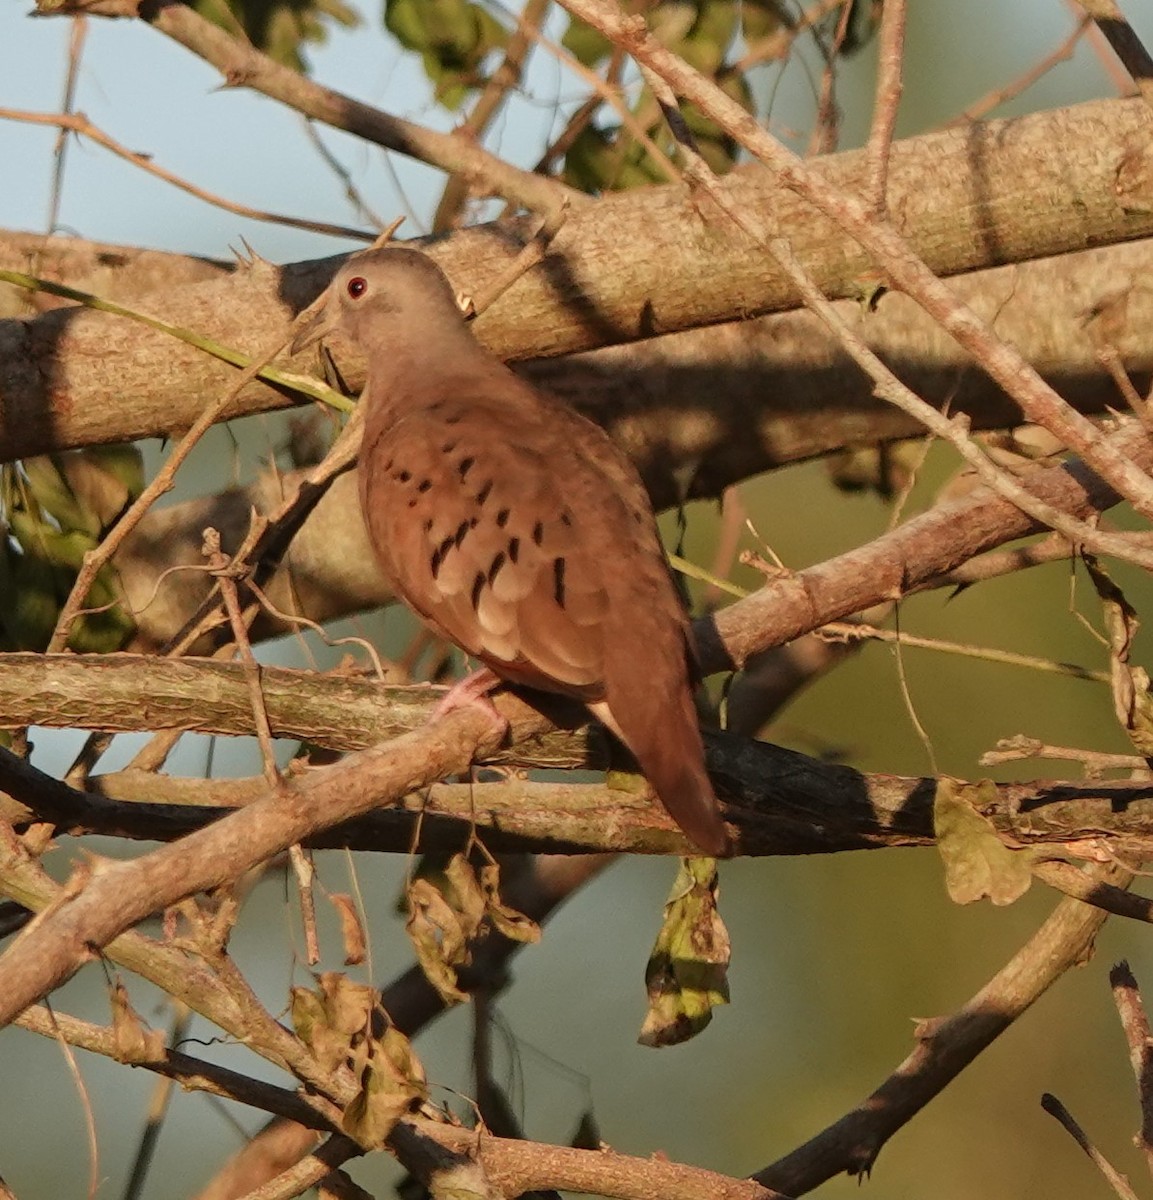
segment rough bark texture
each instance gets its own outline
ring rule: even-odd
[[[1131,140],[1148,134],[1149,113],[1138,101],[1110,101],[911,139],[893,146],[890,206],[916,249],[936,272],[952,274],[1153,235],[1153,211],[1125,205],[1116,188],[1117,169]],[[673,185],[605,198],[569,217],[541,267],[522,279],[480,319],[480,333],[497,352],[509,359],[547,357],[796,307],[796,295],[776,270],[703,199]],[[0,458],[8,459],[62,447],[159,435],[185,426],[228,381],[232,370],[118,317],[69,309],[47,313],[28,324],[0,322]],[[250,351],[261,351],[285,332],[288,320],[327,284],[337,259],[279,267],[259,262],[207,282],[152,295],[155,314]],[[758,169],[732,175],[723,184],[751,218],[789,231],[798,253],[829,295],[854,298],[871,290],[870,265],[851,243]],[[463,290],[477,287],[508,262],[519,246],[524,224],[473,227],[429,247]],[[842,186],[852,186],[863,170],[860,153],[831,156],[821,167]],[[245,393],[227,415],[282,406],[286,399],[262,385]],[[356,388],[363,381],[357,363],[347,360],[349,382]],[[28,269],[23,255],[11,266]]]

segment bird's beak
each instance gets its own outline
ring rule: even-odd
[[[320,297],[300,313],[296,319],[290,349],[290,354],[295,355],[318,342],[335,329],[341,315],[339,306],[331,300],[330,294],[327,289]]]

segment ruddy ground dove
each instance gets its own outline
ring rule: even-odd
[[[600,427],[523,381],[476,340],[445,276],[430,258],[414,250],[389,247],[351,257],[293,342],[294,353],[339,328],[366,354],[365,424],[359,469],[360,501],[371,543],[395,592],[430,626],[507,681],[579,699],[628,747],[668,812],[701,850],[720,856],[732,848],[703,761],[703,748],[692,697],[695,669],[687,620],[668,572],[649,498],[633,466]]]

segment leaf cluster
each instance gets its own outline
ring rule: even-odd
[[[483,84],[482,65],[487,55],[507,44],[508,33],[481,5],[470,0],[385,0],[384,24],[404,48],[420,55],[426,74],[434,86],[436,99],[448,110],[457,110],[473,89]]]
[[[201,15],[231,33],[236,33],[238,24],[248,41],[278,62],[298,70],[305,70],[302,48],[306,43],[323,44],[327,37],[327,22],[332,21],[346,28],[354,28],[361,22],[356,11],[342,0],[196,0],[193,6]]]
[[[131,446],[106,446],[32,458],[0,467],[0,619],[0,650],[44,650],[84,560],[143,487],[143,466],[139,450]],[[121,593],[108,566],[98,574],[89,595],[88,609],[72,628],[68,647],[80,652],[108,652],[121,648],[135,627],[131,616],[117,600]]]

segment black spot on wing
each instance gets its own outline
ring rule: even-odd
[[[494,481],[490,480],[481,488],[475,499],[477,504],[483,506],[486,502],[491,492],[494,485]]]
[[[542,522],[538,520],[534,525],[532,533],[532,538],[535,544],[539,547],[543,543],[544,527]]]
[[[499,510],[496,519],[497,526],[500,528],[504,528],[507,524],[511,514],[510,509],[506,507]]]
[[[475,458],[472,456],[467,456],[458,463],[458,472],[462,481],[465,479],[475,464]]]
[[[472,607],[475,612],[479,610],[480,602],[484,587],[487,581],[487,577],[485,572],[481,571],[476,574],[472,588],[470,598]]]
[[[554,597],[558,606],[562,608],[565,606],[565,584],[566,562],[564,558],[556,558],[554,562]]]
[[[456,544],[455,535],[450,535],[443,540],[434,550],[430,558],[430,565],[433,578],[437,578],[446,556],[451,548]]]
[[[512,537],[509,541],[508,546],[508,556],[511,563],[515,565],[518,560],[520,544],[520,539],[516,537]]]
[[[487,575],[487,582],[491,585],[505,564],[506,560],[506,556],[503,551],[496,554],[489,568]]]

